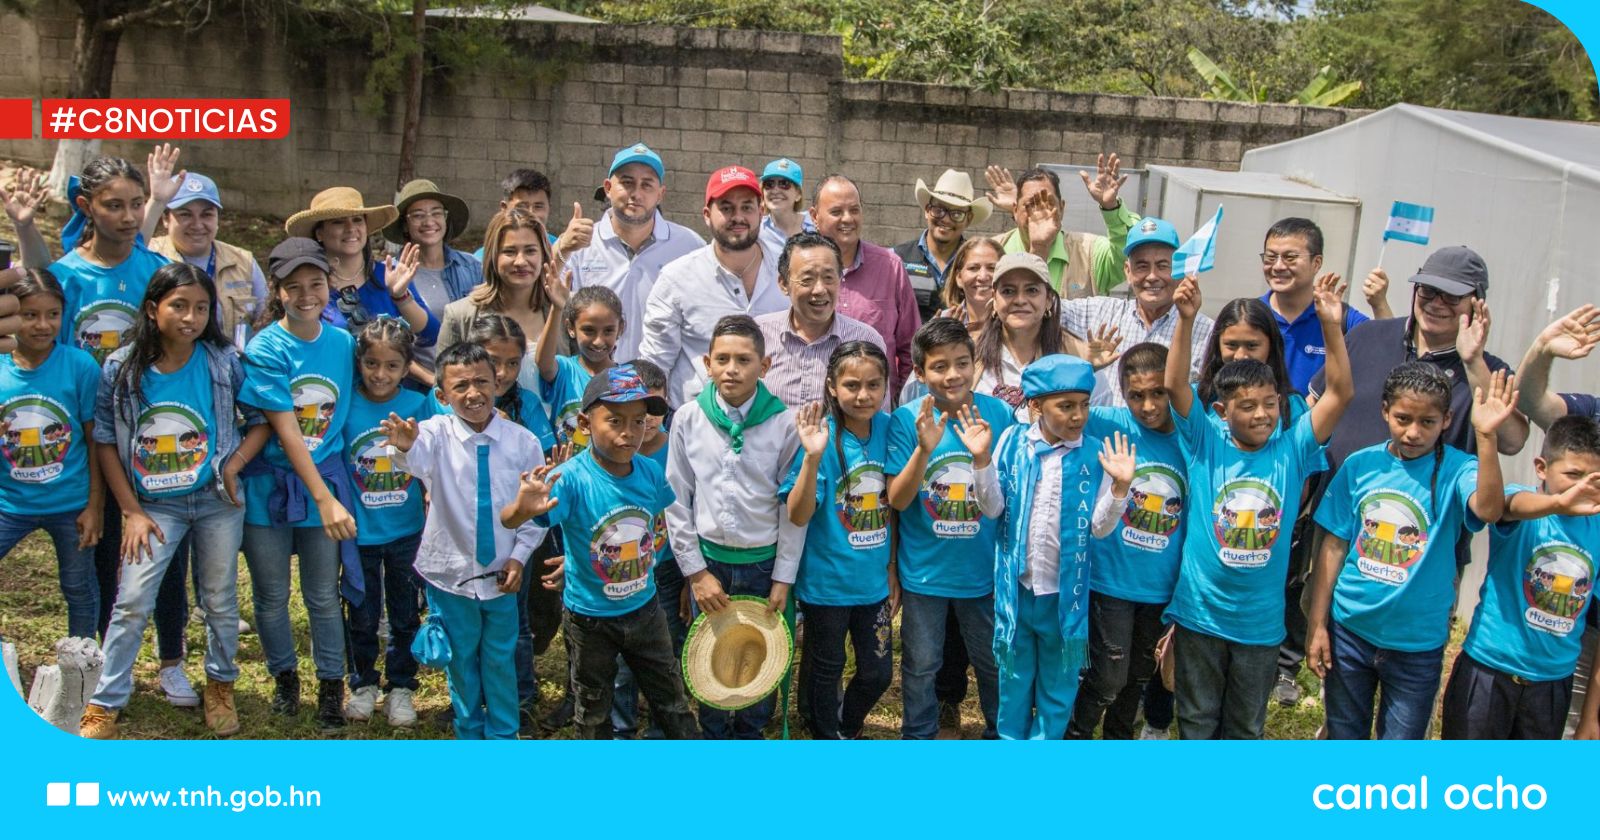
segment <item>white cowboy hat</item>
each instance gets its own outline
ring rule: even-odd
[[[793,649],[790,631],[782,616],[769,612],[766,600],[745,595],[730,598],[730,606],[714,614],[706,613],[699,616],[691,627],[684,645],[682,667],[686,687],[700,704],[727,711],[743,709],[758,703],[777,688],[789,670]]]
[[[987,197],[976,197],[970,177],[967,173],[948,168],[939,178],[931,190],[922,179],[918,179],[915,188],[915,197],[919,207],[926,207],[930,199],[952,207],[961,208],[971,208],[973,223],[981,223],[991,215],[993,208]]]

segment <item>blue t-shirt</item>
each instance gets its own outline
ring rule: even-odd
[[[1594,553],[1600,545],[1600,516],[1579,517],[1555,515],[1530,520],[1502,522],[1491,528],[1489,560],[1479,602],[1463,648],[1472,658],[1489,667],[1533,681],[1561,680],[1573,674],[1581,651],[1581,637],[1595,577]],[[1520,492],[1539,492],[1532,487],[1513,485],[1506,489],[1507,499]]]
[[[420,480],[393,465],[395,453],[378,425],[392,413],[404,418],[422,421],[433,416],[433,401],[419,392],[401,388],[385,402],[373,402],[358,390],[353,390],[350,408],[342,437],[347,447],[346,458],[357,498],[353,514],[357,521],[358,545],[382,545],[419,533],[425,524],[424,489]]]
[[[1109,441],[1117,431],[1128,437],[1136,452],[1136,469],[1127,504],[1116,528],[1105,537],[1091,540],[1090,590],[1137,603],[1165,604],[1171,600],[1178,575],[1188,494],[1185,457],[1177,431],[1162,434],[1143,427],[1127,408],[1093,407],[1084,435]]]
[[[519,422],[537,437],[542,449],[548,451],[558,443],[557,435],[550,422],[544,403],[537,394],[519,385],[517,387],[521,401]]]
[[[582,408],[582,396],[593,376],[583,364],[579,356],[557,356],[557,368],[555,378],[548,382],[540,380],[540,396],[548,406],[550,423],[560,443],[572,442],[577,449],[587,445],[587,435],[578,430],[578,417]]]
[[[29,371],[18,367],[10,354],[0,355],[0,417],[10,428],[0,440],[0,457],[4,457],[4,470],[0,472],[0,513],[29,516],[53,514],[83,509],[89,492],[88,458],[92,456],[92,443],[82,424],[93,421],[100,369],[90,354],[72,347],[55,347],[40,367]]]
[[[659,570],[665,564],[673,562],[675,557],[670,542],[663,509],[662,513],[657,516],[654,526],[654,531],[656,538],[656,569]],[[665,442],[656,452],[643,456],[656,462],[665,474],[670,447],[669,442]],[[676,609],[676,605],[663,605],[668,609]],[[667,432],[663,431],[664,437]]]
[[[902,587],[915,593],[935,597],[966,598],[981,597],[993,591],[997,522],[982,516],[975,492],[973,458],[955,434],[956,419],[951,418],[940,444],[930,456],[913,503],[899,514],[898,572]],[[891,416],[886,473],[891,479],[905,468],[917,446],[915,423],[925,396],[899,407]],[[973,405],[981,417],[991,425],[994,439],[1015,422],[1013,410],[1002,400],[983,394],[973,394]],[[935,418],[945,416],[936,409]]]
[[[1271,292],[1259,298],[1272,312],[1284,341],[1284,359],[1291,384],[1299,394],[1306,394],[1311,379],[1325,366],[1326,352],[1322,328],[1314,305],[1307,306],[1292,324],[1271,307]],[[1369,320],[1367,316],[1351,307],[1345,306],[1342,332],[1347,333],[1355,326]]]
[[[1292,526],[1299,511],[1306,477],[1325,467],[1324,447],[1316,440],[1309,412],[1301,414],[1287,431],[1277,427],[1263,447],[1250,453],[1237,448],[1227,431],[1211,422],[1199,405],[1193,406],[1187,418],[1172,414],[1188,453],[1187,486],[1214,495],[1206,507],[1192,512],[1185,533],[1179,579],[1165,617],[1191,630],[1245,645],[1278,645],[1284,637],[1284,593]]]
[[[128,257],[112,269],[98,266],[85,259],[79,250],[73,249],[48,268],[59,281],[65,294],[63,327],[57,339],[60,344],[78,347],[89,352],[99,364],[121,345],[137,321],[139,308],[152,275],[169,260],[136,243]]]
[[[560,503],[540,520],[542,525],[561,527],[565,546],[565,585],[562,601],[568,609],[586,616],[611,617],[630,613],[648,604],[656,592],[652,569],[658,561],[656,523],[675,496],[662,469],[653,458],[634,456],[632,473],[622,479],[612,475],[586,450],[559,467],[551,493]]]
[[[863,442],[847,429],[841,432],[832,418],[828,419],[831,441],[819,464],[816,486],[816,508],[809,522],[795,588],[796,596],[801,602],[829,606],[858,606],[878,603],[888,596],[888,564],[892,557],[889,535],[889,507],[884,467],[888,458],[889,414],[880,412],[871,419],[869,438]],[[805,454],[800,450],[778,492],[785,501],[797,482]],[[844,460],[841,465],[837,444],[843,444]]]
[[[317,339],[307,342],[298,338],[274,322],[249,341],[244,358],[245,381],[238,401],[265,411],[293,411],[304,442],[316,464],[343,452],[343,434],[351,403],[354,368],[354,338],[347,332],[323,324]],[[269,473],[245,479],[247,524],[269,525],[268,499],[277,482]],[[275,434],[261,453],[268,463],[284,470],[293,470]],[[322,525],[315,506],[309,504],[305,520],[288,524],[302,528]]]
[[[1333,619],[1375,647],[1418,653],[1438,649],[1448,642],[1450,613],[1455,600],[1455,546],[1464,528],[1476,532],[1485,526],[1467,507],[1479,475],[1476,458],[1452,447],[1445,447],[1435,476],[1436,459],[1432,454],[1406,461],[1392,454],[1386,442],[1354,452],[1334,475],[1314,520],[1332,535],[1349,542],[1349,550],[1334,587],[1331,611]]]
[[[210,483],[213,479],[214,431],[217,425],[207,353],[196,346],[189,359],[179,370],[164,375],[152,367],[143,372],[141,383],[144,399],[136,416],[132,484],[141,497],[155,499],[186,495]]]

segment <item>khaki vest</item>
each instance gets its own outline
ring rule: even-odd
[[[1090,297],[1098,294],[1092,273],[1093,263],[1093,247],[1096,240],[1103,238],[1094,234],[1083,232],[1071,232],[1063,231],[1064,249],[1068,257],[1068,262],[1061,278],[1060,287],[1057,291],[1064,300]]]
[[[254,258],[247,250],[215,240],[216,258],[215,283],[219,300],[223,332],[230,342],[234,339],[236,325],[242,323],[249,327],[260,302],[255,296],[252,284]],[[162,236],[149,241],[147,248],[175,262],[182,262],[184,258],[172,243],[169,236]]]

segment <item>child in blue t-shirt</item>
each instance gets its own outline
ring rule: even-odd
[[[1354,392],[1342,330],[1342,289],[1335,278],[1318,282],[1314,303],[1326,338],[1328,392],[1286,429],[1279,427],[1283,396],[1276,371],[1252,358],[1229,362],[1216,373],[1214,410],[1224,418],[1225,428],[1212,424],[1188,387],[1190,342],[1201,293],[1195,277],[1182,281],[1173,298],[1180,315],[1167,361],[1166,380],[1175,426],[1187,450],[1187,485],[1192,488],[1213,488],[1208,518],[1188,523],[1178,581],[1166,617],[1177,624],[1175,692],[1180,738],[1262,738],[1268,700],[1275,681],[1278,644],[1284,639],[1284,588],[1289,552],[1289,530],[1299,513],[1306,477],[1325,466],[1324,446]]]
[[[343,456],[345,426],[352,400],[354,339],[347,331],[324,324],[320,318],[328,297],[328,265],[321,247],[311,239],[290,237],[275,247],[269,257],[268,325],[249,341],[245,355],[246,386],[240,400],[261,410],[271,427],[271,439],[245,472],[246,516],[242,547],[253,583],[253,600],[264,657],[275,682],[272,712],[287,716],[298,715],[300,687],[297,655],[288,611],[291,555],[297,555],[302,598],[308,613],[314,663],[319,683],[317,720],[325,730],[344,725],[345,632],[340,597],[359,603],[366,594],[355,540],[358,528],[350,511],[356,503]]]
[[[935,318],[924,324],[912,339],[914,371],[929,393],[900,407],[891,416],[887,465],[890,504],[899,512],[897,571],[901,589],[904,711],[902,734],[907,739],[932,739],[938,731],[938,706],[933,686],[943,660],[946,617],[953,606],[977,681],[987,737],[996,737],[995,722],[998,698],[998,677],[993,652],[994,606],[994,555],[1000,499],[978,499],[976,471],[992,468],[988,446],[979,446],[977,430],[959,421],[958,414],[964,406],[989,425],[983,444],[1015,423],[1012,408],[999,399],[971,391],[976,378],[973,341],[965,326],[953,318]]]
[[[578,738],[608,738],[611,733],[609,718],[618,655],[625,660],[651,706],[653,718],[669,739],[698,738],[698,730],[689,709],[663,612],[657,602],[651,567],[657,562],[655,522],[675,495],[657,462],[637,455],[650,414],[665,414],[666,400],[649,395],[634,368],[623,364],[595,374],[586,389],[578,422],[591,444],[552,473],[549,465],[524,474],[518,497],[501,511],[502,524],[511,529],[534,517],[543,526],[561,525],[567,534],[566,546],[563,631],[570,643]]]
[[[842,342],[829,356],[825,404],[805,406],[796,415],[801,450],[780,489],[791,523],[808,528],[796,584],[796,598],[805,617],[805,648],[800,671],[801,715],[815,739],[858,739],[868,713],[892,682],[892,618],[899,601],[884,469],[888,456],[889,416],[880,410],[889,384],[889,363],[883,351],[868,341]],[[840,685],[845,670],[847,635],[854,652],[855,674],[841,694]]]
[[[237,481],[241,470],[266,441],[259,414],[235,403],[246,382],[236,351],[213,317],[216,295],[212,280],[201,270],[184,262],[165,265],[151,279],[128,343],[107,359],[96,408],[95,439],[103,463],[120,465],[105,476],[125,518],[120,548],[124,559],[112,620],[104,641],[105,664],[79,729],[86,738],[114,738],[117,714],[126,706],[133,687],[133,669],[163,576],[189,534],[198,594],[207,622],[205,724],[219,735],[234,735],[240,727],[232,689],[238,673],[235,657],[238,645],[237,560],[244,517]],[[237,411],[252,430],[241,440],[235,421]]]
[[[1135,723],[1144,689],[1156,669],[1155,648],[1166,628],[1162,616],[1176,586],[1189,496],[1184,455],[1172,418],[1164,377],[1168,351],[1165,345],[1148,342],[1133,346],[1121,355],[1118,372],[1125,407],[1091,407],[1085,435],[1107,441],[1120,433],[1131,442],[1138,458],[1129,500],[1110,533],[1091,541],[1088,662],[1066,734],[1071,739],[1090,739],[1098,727],[1106,741],[1136,738]]]
[[[1137,461],[1122,433],[1103,440],[1084,436],[1095,379],[1093,367],[1083,359],[1056,353],[1034,361],[1022,370],[1021,386],[1034,423],[1007,428],[995,446],[995,469],[980,476],[979,482],[997,483],[1003,502],[995,564],[995,654],[1000,670],[998,730],[1001,739],[1060,739],[1066,734],[1089,644],[1090,538],[1109,535],[1125,508]],[[965,408],[960,415],[964,425],[981,424]]]
[[[45,269],[0,272],[17,278],[8,284],[20,303],[16,351],[0,356],[0,481],[0,556],[6,556],[26,535],[43,528],[54,544],[62,593],[67,606],[68,636],[95,638],[100,604],[94,562],[94,544],[100,540],[105,500],[98,459],[92,456],[95,402],[101,372],[93,358],[79,348],[55,344],[62,322],[64,294],[56,279]]]
[[[589,286],[572,293],[559,277],[546,283],[552,303],[552,312],[547,316],[537,350],[541,395],[549,408],[549,419],[561,443],[570,443],[579,450],[586,444],[577,422],[580,400],[590,378],[597,372],[613,365],[614,350],[626,325],[620,300],[612,290],[599,286]],[[556,350],[561,341],[556,330],[559,322],[579,352],[571,356],[558,356]]]
[[[1600,533],[1600,425],[1590,418],[1568,415],[1551,424],[1534,467],[1540,487],[1513,485],[1506,488],[1505,511],[1491,530],[1488,566],[1471,626],[1446,686],[1441,711],[1443,739],[1560,739],[1568,713],[1586,613],[1590,607]],[[1578,737],[1600,737],[1600,693],[1587,693],[1578,728]]]
[[[1415,360],[1396,367],[1385,380],[1381,406],[1392,440],[1354,452],[1338,469],[1315,516],[1324,533],[1311,586],[1307,648],[1308,665],[1324,680],[1327,736],[1331,739],[1367,739],[1373,734],[1373,706],[1382,689],[1376,736],[1391,739],[1425,739],[1441,677],[1456,591],[1455,546],[1463,529],[1475,532],[1500,518],[1505,494],[1494,435],[1515,408],[1514,384],[1503,372],[1495,373],[1488,392],[1477,391],[1472,418],[1478,442],[1476,458],[1443,443],[1443,432],[1455,419],[1450,415],[1451,382],[1439,366]]]
[[[402,320],[382,315],[356,333],[357,382],[343,436],[356,502],[357,544],[362,570],[364,596],[360,603],[346,603],[351,695],[344,711],[347,721],[368,721],[375,712],[381,680],[386,677],[384,704],[390,726],[409,727],[417,721],[412,696],[419,685],[411,645],[420,624],[421,583],[413,569],[425,520],[422,484],[396,465],[395,451],[385,438],[379,425],[392,414],[424,420],[433,415],[434,398],[401,385],[414,358],[416,337]],[[384,674],[378,672],[379,625],[387,607],[389,635]]]

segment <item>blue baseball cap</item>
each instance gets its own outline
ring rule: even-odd
[[[608,170],[608,177],[623,166],[632,163],[642,163],[648,165],[657,175],[659,179],[664,180],[664,165],[660,156],[646,145],[641,142],[619,150],[615,155]]]
[[[222,205],[215,182],[208,177],[194,172],[188,172],[179,186],[175,197],[166,204],[167,209],[176,209],[198,200],[204,200],[221,209]]]
[[[799,190],[803,185],[803,169],[797,162],[787,158],[782,158],[768,163],[761,174],[760,179],[763,183],[771,178],[782,178],[791,182]]]
[[[1144,217],[1134,224],[1129,232],[1124,249],[1125,256],[1129,256],[1137,248],[1145,244],[1156,243],[1166,245],[1175,250],[1180,247],[1180,240],[1176,228],[1165,220],[1153,217]]]
[[[582,403],[585,412],[596,402],[621,403],[644,401],[648,414],[665,417],[669,412],[668,402],[662,397],[649,394],[640,375],[632,364],[624,364],[611,367],[592,377],[584,392]]]
[[[1031,399],[1059,393],[1072,392],[1092,393],[1095,385],[1094,366],[1079,357],[1058,353],[1042,357],[1027,365],[1022,372],[1021,383],[1025,398]]]

